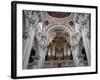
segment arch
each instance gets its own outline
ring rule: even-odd
[[[55,25],[47,29],[47,31],[46,32],[48,33],[56,29],[61,29],[61,30],[64,30],[66,32],[70,33],[71,34],[72,30],[69,28],[70,26],[67,25],[67,26],[64,25]],[[68,27],[67,26],[68,26]]]
[[[48,36],[47,37],[48,41],[47,39],[48,43],[47,41],[48,45],[56,35],[57,34],[53,31],[57,29],[63,30],[65,33],[68,33],[68,37],[65,39],[67,39],[69,43],[71,43],[71,39],[73,32],[69,27],[71,26],[66,27],[65,25],[55,25],[47,29],[46,33]],[[50,36],[51,34],[51,38]]]

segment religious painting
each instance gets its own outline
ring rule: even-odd
[[[12,78],[29,78],[53,76],[73,75],[78,74],[83,74],[96,73],[97,71],[97,53],[96,38],[97,32],[96,34],[97,24],[97,7],[95,6],[89,6],[83,5],[85,6],[77,5],[57,4],[46,3],[26,2],[13,1],[12,4],[12,72]]]

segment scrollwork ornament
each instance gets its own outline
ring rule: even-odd
[[[75,22],[80,25],[79,31],[81,32],[84,28],[87,28],[87,23],[89,18],[89,14],[79,13],[76,14]]]
[[[72,41],[71,46],[74,50],[76,46],[77,47],[79,44],[80,39],[81,37],[81,33],[77,32],[79,33],[75,33],[72,37]]]
[[[38,41],[40,46],[44,48],[48,47],[47,46],[47,39],[45,35],[41,35],[39,41]]]
[[[37,13],[29,10],[25,10],[27,11],[24,11],[25,15],[28,20],[30,24],[35,24],[36,23],[38,19],[38,15],[36,14]]]

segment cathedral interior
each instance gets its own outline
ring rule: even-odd
[[[35,69],[48,68],[52,68],[71,67],[76,67],[91,66],[91,27],[90,22],[91,15],[88,13],[82,13],[68,12],[64,12],[46,11],[37,11],[27,10],[23,10],[23,29],[22,50],[22,68],[25,69]]]

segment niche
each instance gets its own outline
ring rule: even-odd
[[[82,58],[86,61],[87,61],[86,52],[84,47],[83,46],[82,53],[84,55],[86,55]]]
[[[37,52],[33,49],[32,48],[31,53],[29,59],[29,63],[35,62],[34,61],[34,57],[36,53]]]

